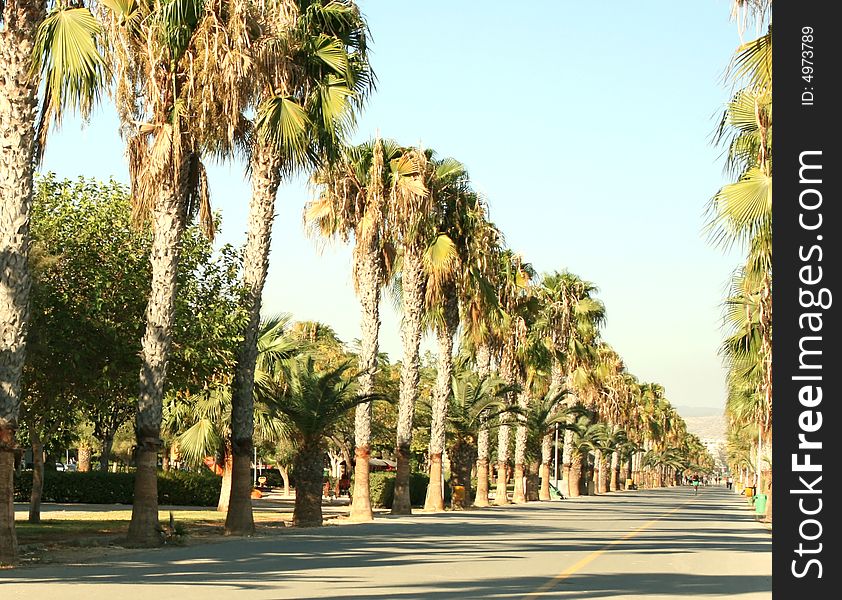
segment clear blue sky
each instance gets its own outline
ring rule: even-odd
[[[724,404],[724,373],[717,352],[722,337],[720,308],[729,273],[741,262],[738,252],[727,257],[707,244],[701,232],[706,201],[724,181],[720,149],[710,146],[710,135],[728,95],[720,76],[739,40],[736,24],[729,21],[729,0],[567,2],[403,2],[364,0],[359,3],[370,24],[378,87],[359,123],[357,142],[379,133],[407,144],[421,143],[462,161],[490,203],[492,218],[502,229],[509,245],[541,271],[567,268],[598,285],[609,316],[604,334],[640,380],[661,382],[674,405],[720,407]],[[351,285],[349,249],[334,245],[321,249],[302,232],[302,207],[311,194],[301,180],[287,182],[280,190],[269,277],[264,296],[265,313],[289,311],[297,318],[327,321],[346,342],[359,336],[359,310]],[[115,112],[105,105],[82,130],[79,121],[70,118],[50,140],[43,168],[67,177],[84,175],[128,181]],[[212,200],[223,216],[222,240],[242,244],[249,191],[240,162],[210,168]],[[399,318],[386,302],[380,346],[399,360]]]

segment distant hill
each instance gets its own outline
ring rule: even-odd
[[[726,437],[726,418],[722,415],[710,415],[708,416],[684,416],[684,419],[690,432],[696,434],[703,440],[714,440],[725,441]]]
[[[680,405],[676,405],[675,407],[679,414],[684,418],[691,417],[697,417],[718,416],[722,415],[724,411],[723,407],[698,406]]]

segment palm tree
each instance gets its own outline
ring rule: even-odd
[[[221,455],[223,468],[222,485],[217,511],[228,512],[231,494],[233,458],[230,435],[232,402],[230,385],[218,384],[189,399],[173,397],[165,404],[164,429],[175,438],[181,453],[188,463],[199,466],[208,455]],[[280,367],[310,348],[310,344],[292,335],[290,331],[290,315],[284,314],[266,320],[261,324],[256,365],[256,384],[258,388],[264,388],[273,384],[272,374]],[[284,431],[277,420],[270,419],[264,406],[258,405],[255,410],[255,418],[258,431],[262,439],[285,443]]]
[[[438,346],[437,380],[432,408],[429,452],[430,460],[430,477],[424,509],[430,511],[444,510],[442,482],[442,455],[444,450],[448,400],[451,390],[450,380],[453,369],[453,344],[465,303],[489,287],[482,271],[486,260],[487,245],[481,242],[489,240],[486,208],[477,194],[470,189],[467,172],[456,169],[450,175],[446,185],[437,185],[430,188],[439,203],[442,217],[436,242],[428,251],[430,267],[426,298],[426,317],[436,335]],[[451,243],[454,260],[440,260],[436,255],[442,253],[436,246]],[[448,256],[452,251],[446,250]]]
[[[319,188],[318,198],[307,206],[304,217],[312,230],[325,238],[337,236],[345,242],[351,237],[355,240],[353,273],[355,289],[360,300],[362,336],[359,355],[359,390],[362,395],[373,392],[378,361],[380,317],[379,308],[382,288],[389,276],[394,252],[386,227],[387,196],[393,193],[409,194],[414,189],[423,194],[423,185],[418,173],[406,172],[409,163],[398,160],[404,151],[393,140],[376,140],[346,149],[343,160],[320,168],[312,178]],[[351,519],[357,521],[373,520],[369,488],[369,461],[371,453],[371,403],[363,403],[355,409],[355,451],[354,488],[352,496]]]
[[[565,369],[567,380],[567,387],[571,388],[571,375],[583,362],[593,331],[604,321],[605,309],[601,302],[592,297],[598,289],[592,284],[567,271],[560,272],[556,271],[543,276],[537,291],[541,307],[535,329],[542,335],[552,360],[551,371],[551,389],[562,389],[565,385]],[[572,461],[577,459],[572,452],[572,432],[566,429],[564,439],[562,478],[569,484],[571,477]],[[571,489],[568,484],[567,496],[577,495],[577,489]],[[575,402],[572,396],[570,401]]]
[[[736,330],[726,344],[731,350],[725,352],[729,370],[729,394],[740,400],[756,396],[757,406],[753,416],[757,421],[755,483],[764,491],[772,473],[765,460],[764,448],[771,444],[772,406],[772,276],[771,266],[772,216],[772,45],[770,3],[765,1],[748,1],[738,0],[734,8],[745,7],[745,15],[754,14],[760,24],[768,19],[769,25],[766,34],[737,48],[727,75],[732,83],[739,86],[725,110],[715,140],[727,148],[726,167],[736,181],[720,189],[710,202],[710,219],[708,225],[712,241],[726,248],[738,243],[748,251],[745,265],[735,279],[743,291],[742,298],[732,296],[727,302],[731,324]],[[746,363],[755,363],[750,369],[756,371],[750,385],[746,377]],[[738,329],[747,322],[752,322],[751,338],[744,336],[748,331]],[[745,316],[734,319],[732,315],[740,304],[745,311]],[[738,336],[743,336],[743,342],[752,341],[740,350]],[[755,386],[751,392],[747,385]]]
[[[466,508],[471,502],[471,470],[477,454],[476,442],[479,430],[483,427],[483,422],[513,410],[505,401],[505,397],[510,393],[517,391],[516,387],[509,386],[501,379],[488,375],[482,375],[466,370],[453,375],[451,393],[448,397],[449,407],[447,414],[447,424],[451,439],[448,450],[451,460],[451,486],[463,486],[465,490],[461,504],[457,505],[457,495],[452,494],[454,508]]]
[[[537,303],[533,301],[521,304],[517,316],[524,331],[516,352],[516,367],[518,380],[522,383],[522,390],[517,397],[518,407],[522,414],[528,414],[541,376],[545,374],[550,362],[546,349],[534,332],[534,319],[537,313]],[[516,428],[513,477],[514,487],[512,499],[513,503],[527,503],[527,480],[528,425],[524,419],[519,419]],[[534,452],[530,457],[530,463],[535,467],[533,475],[538,475],[540,457]],[[533,496],[537,499],[537,487],[533,478]],[[529,295],[534,293],[530,287]]]
[[[573,276],[573,320],[568,339],[564,365],[567,371],[568,389],[572,391],[570,401],[592,407],[598,397],[598,364],[597,356],[599,329],[605,318],[605,309],[603,303],[590,296],[596,292],[596,287]],[[567,496],[575,497],[580,494],[581,471],[584,466],[581,462],[582,454],[573,450],[573,433],[566,429],[564,438],[563,457],[563,476],[567,481]]]
[[[500,253],[497,281],[497,291],[500,309],[504,315],[499,326],[493,333],[494,342],[497,347],[500,376],[511,386],[517,385],[517,355],[519,346],[526,341],[526,324],[523,316],[524,306],[531,302],[530,283],[535,274],[531,264],[524,262],[522,257],[507,249]],[[503,505],[509,502],[507,491],[507,465],[509,457],[509,446],[510,428],[508,416],[504,413],[500,418],[500,424],[498,430],[497,462],[498,476],[494,504]]]
[[[226,534],[250,534],[254,529],[251,501],[250,461],[253,443],[253,386],[262,293],[268,269],[270,244],[276,194],[283,174],[305,167],[336,159],[343,140],[354,121],[354,110],[360,106],[372,83],[367,56],[367,25],[352,1],[322,0],[281,2],[281,15],[276,15],[279,7],[271,3],[264,6],[260,21],[269,32],[261,43],[255,43],[250,55],[253,81],[245,88],[253,95],[250,99],[257,107],[256,133],[251,135],[250,168],[252,191],[244,256],[243,280],[248,321],[239,350],[233,385],[232,444],[234,459],[232,502],[226,521]],[[231,108],[223,103],[222,111]]]
[[[97,97],[105,68],[97,47],[98,27],[89,10],[74,3],[57,3],[47,12],[48,4],[42,0],[6,0],[0,4],[0,159],[3,167],[0,171],[0,274],[0,505],[0,564],[17,562],[17,546],[13,514],[13,454],[21,400],[20,387],[24,358],[31,281],[28,268],[29,224],[32,201],[34,169],[41,155],[51,122],[59,123],[63,112],[69,108],[80,109],[83,115],[89,112]],[[43,81],[45,88],[38,107],[38,91]]]
[[[460,320],[462,324],[461,351],[472,355],[476,371],[481,378],[491,375],[493,331],[500,328],[502,313],[500,309],[496,283],[503,242],[503,236],[499,229],[486,218],[481,218],[479,227],[473,227],[469,242],[472,248],[469,254],[472,258],[467,271],[467,283],[460,291]],[[474,504],[483,507],[489,505],[490,432],[489,427],[491,421],[486,414],[481,418],[477,441],[477,487]]]
[[[153,230],[151,255],[152,287],[146,314],[146,330],[142,340],[139,402],[135,426],[137,439],[135,493],[128,539],[139,546],[159,544],[157,513],[157,455],[161,446],[160,433],[167,360],[170,352],[181,238],[188,220],[197,214],[205,233],[212,237],[214,226],[210,208],[206,173],[200,159],[210,140],[222,129],[232,136],[239,122],[244,81],[237,69],[223,71],[223,66],[241,66],[251,41],[250,10],[224,11],[217,2],[154,0],[143,3],[108,1],[98,8],[108,44],[106,58],[114,71],[117,107],[123,136],[127,139],[130,175],[135,218],[140,223],[151,222]],[[224,119],[208,109],[208,98],[224,98],[230,105]]]
[[[322,526],[321,502],[324,458],[326,451],[326,438],[340,419],[350,410],[362,403],[380,399],[378,394],[361,395],[356,388],[357,376],[349,374],[353,362],[347,361],[335,368],[324,371],[317,370],[313,357],[301,357],[285,370],[279,382],[276,378],[277,385],[269,387],[260,394],[272,414],[283,417],[288,423],[291,437],[295,440],[295,451],[294,466],[296,482],[296,493],[293,521],[296,526]]]
[[[580,417],[569,427],[573,432],[573,454],[579,457],[577,462],[582,466],[577,478],[574,471],[574,480],[576,485],[587,488],[584,491],[587,495],[589,486],[587,482],[592,479],[593,471],[590,455],[598,452],[600,448],[604,448],[611,433],[607,425],[603,423],[596,422],[597,415],[593,412]],[[580,493],[584,490],[576,489]]]
[[[567,391],[550,387],[544,395],[535,398],[530,405],[526,414],[519,414],[518,418],[523,424],[527,433],[525,448],[525,455],[531,463],[539,467],[538,471],[531,473],[533,482],[530,487],[535,491],[534,479],[536,475],[540,478],[540,486],[538,490],[537,499],[542,500],[550,500],[549,476],[550,470],[552,434],[558,427],[563,429],[567,427],[569,421],[581,413],[581,407],[562,404]]]
[[[389,230],[400,251],[401,271],[400,279],[402,312],[401,332],[403,351],[396,444],[397,467],[392,514],[411,514],[409,491],[409,456],[415,403],[417,399],[420,361],[419,350],[428,282],[437,280],[457,258],[453,241],[438,229],[442,219],[441,211],[444,198],[456,187],[461,186],[465,171],[461,164],[451,158],[437,159],[432,151],[405,153],[398,161],[412,166],[423,176],[425,194],[418,190],[399,191],[390,197],[388,213]]]

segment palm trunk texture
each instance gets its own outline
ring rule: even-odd
[[[572,453],[569,467],[568,480],[568,497],[579,497],[581,493],[580,485],[581,486],[583,463],[583,458],[581,454],[574,449]]]
[[[87,440],[83,440],[79,445],[77,449],[78,458],[77,467],[77,472],[91,472],[92,456],[92,448],[90,444]]]
[[[253,487],[251,464],[253,450],[254,412],[253,392],[263,290],[269,266],[269,256],[276,195],[281,179],[279,154],[268,145],[258,142],[255,146],[251,160],[252,195],[249,209],[247,237],[244,254],[243,279],[247,317],[243,340],[238,350],[232,390],[232,414],[231,418],[233,463],[231,495],[225,526],[225,535],[250,535],[254,533],[254,523],[251,496]]]
[[[501,420],[498,432],[498,450],[497,473],[497,483],[494,501],[494,505],[504,505],[509,504],[507,484],[508,445],[509,447],[510,426],[507,421],[503,420],[504,415]]]
[[[162,446],[160,435],[162,416],[162,403],[166,374],[167,360],[170,352],[181,238],[185,227],[181,188],[170,181],[162,180],[153,214],[154,230],[150,261],[152,274],[151,291],[146,313],[146,328],[142,343],[139,399],[135,427],[137,442],[134,499],[128,537],[129,544],[148,547],[161,544],[162,539],[159,531],[157,481],[157,455]]]
[[[512,502],[518,504],[527,503],[525,484],[525,479],[526,473],[525,464],[525,460],[527,436],[527,427],[519,417],[516,429],[515,449],[514,484]],[[525,414],[528,410],[530,402],[530,397],[528,392],[524,391],[519,394],[518,399],[518,403],[520,408]]]
[[[231,447],[230,437],[228,437],[224,443],[223,452],[223,469],[221,486],[217,509],[218,512],[227,512],[229,509],[232,484],[233,458]]]
[[[531,460],[526,467],[526,487],[525,494],[527,501],[532,502],[540,500],[540,475],[541,465],[539,461]]]
[[[0,28],[0,565],[17,563],[17,543],[14,525],[13,482],[15,435],[18,425],[20,402],[20,381],[24,363],[25,344],[29,312],[29,296],[31,281],[28,265],[30,212],[32,202],[35,143],[36,94],[39,84],[38,77],[30,77],[33,47],[36,31],[45,14],[46,4],[38,0],[6,0],[3,10],[4,23]]]
[[[620,485],[619,480],[620,460],[618,451],[614,451],[611,456],[611,460],[609,480],[608,491],[617,491]]]
[[[543,435],[541,447],[541,460],[539,473],[540,481],[540,489],[538,495],[538,500],[546,501],[551,499],[549,483],[550,475],[550,463],[552,459],[552,452],[553,434]]]
[[[509,504],[507,486],[508,482],[507,473],[507,468],[509,456],[509,442],[511,430],[509,415],[505,413],[500,416],[500,424],[498,429],[497,466],[497,484],[494,501],[494,505],[504,505]],[[501,378],[509,385],[513,385],[515,381],[514,368],[513,369],[514,359],[509,349],[504,354],[500,367]],[[508,397],[505,402],[510,403],[512,398]]]
[[[486,507],[490,505],[489,496],[490,442],[490,434],[487,419],[481,415],[477,441],[477,488],[474,503],[476,507]],[[482,344],[477,350],[476,362],[478,375],[483,379],[490,374],[491,353],[487,344]]]
[[[368,239],[355,249],[355,276],[361,312],[361,349],[359,357],[359,367],[362,374],[359,379],[359,389],[360,395],[373,393],[379,346],[379,336],[380,322],[379,308],[381,283],[383,276],[379,249],[375,239]],[[372,406],[370,402],[356,406],[354,427],[355,447],[354,484],[350,516],[351,520],[360,522],[371,521],[373,517],[370,496],[370,473]]]
[[[455,286],[445,292],[444,325],[436,331],[438,346],[438,355],[437,374],[433,400],[429,451],[431,466],[424,511],[439,512],[444,510],[444,502],[442,480],[442,457],[445,445],[448,400],[451,390],[453,341],[459,321],[458,306]]]
[[[411,514],[411,504],[409,487],[410,465],[410,450],[415,404],[417,400],[420,377],[420,357],[419,348],[422,330],[422,318],[425,292],[422,253],[419,249],[409,247],[404,258],[403,281],[403,312],[401,328],[403,351],[399,397],[398,417],[396,441],[396,454],[397,464],[392,514]]]
[[[472,501],[471,474],[472,466],[476,459],[476,449],[464,440],[460,440],[450,449],[451,465],[451,508],[455,510],[462,510],[471,505]]]
[[[320,444],[313,440],[308,440],[302,444],[295,458],[294,464],[296,480],[293,522],[294,526],[309,527],[322,526],[323,455],[323,451]]]

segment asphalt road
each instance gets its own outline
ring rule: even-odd
[[[426,600],[473,599],[685,599],[717,597],[758,600],[771,598],[771,534],[754,520],[741,498],[719,487],[702,488],[696,498],[690,487],[618,493],[596,497],[436,515],[419,513],[410,517],[384,517],[371,524],[330,526],[317,530],[288,530],[281,535],[137,553],[92,565],[39,567],[0,571],[0,598],[65,600],[200,599],[313,599],[317,598]]]

